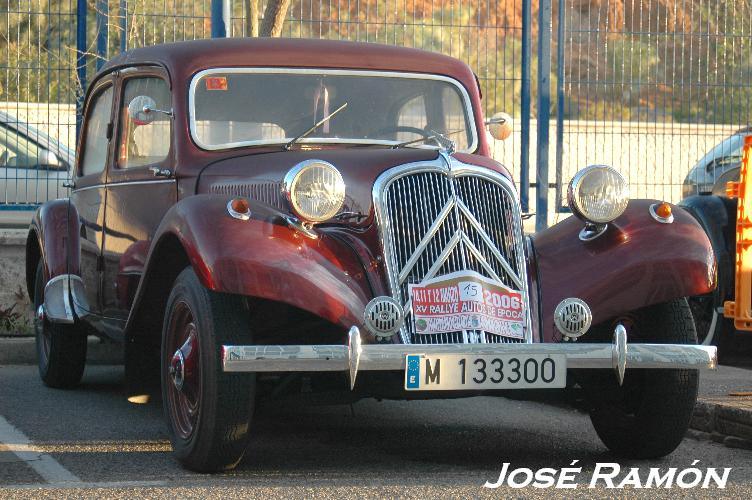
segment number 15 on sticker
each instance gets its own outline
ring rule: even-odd
[[[481,284],[474,282],[459,282],[460,297],[460,301],[470,301],[483,302],[483,288]]]

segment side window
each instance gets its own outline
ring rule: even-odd
[[[98,173],[103,171],[107,162],[107,152],[108,148],[107,129],[110,119],[112,104],[113,91],[111,86],[94,97],[93,102],[89,107],[85,123],[85,132],[80,175],[84,176]]]
[[[158,110],[171,110],[171,104],[170,93],[166,82],[160,78],[154,77],[132,78],[125,81],[125,85],[120,114],[118,150],[118,168],[129,168],[140,167],[160,162],[166,158],[169,153],[171,141],[171,117],[163,113],[157,112],[150,113],[150,121],[143,121],[129,115],[128,105],[135,97],[144,96],[151,98],[155,103],[154,108]]]

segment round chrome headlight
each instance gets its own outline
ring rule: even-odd
[[[295,214],[305,221],[315,223],[328,220],[338,213],[344,203],[345,195],[345,184],[341,174],[334,166],[327,162],[319,160],[309,160],[300,163],[291,169],[284,178],[284,191],[290,205]]]
[[[568,203],[574,214],[585,221],[597,224],[604,224],[612,221],[622,214],[626,208],[629,200],[629,188],[627,183],[620,173],[608,166],[602,165],[591,165],[579,171],[573,178],[568,187]]]

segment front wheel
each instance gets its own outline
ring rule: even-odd
[[[733,266],[728,263],[728,254],[719,255],[717,285],[711,293],[699,296],[690,297],[687,299],[694,319],[699,343],[703,345],[712,345],[718,347],[718,357],[722,362],[730,353],[733,346],[734,324],[732,320],[725,318],[723,313],[724,303],[728,295],[727,289],[733,292],[734,284],[733,274],[730,279],[728,275]]]
[[[220,354],[222,344],[248,343],[250,332],[250,320],[247,306],[240,296],[217,293],[203,287],[192,269],[187,267],[177,278],[167,302],[163,327],[161,357],[161,380],[163,405],[174,453],[184,466],[197,472],[214,472],[234,468],[241,459],[248,443],[250,422],[253,410],[255,389],[255,374],[225,373],[222,369]]]
[[[606,446],[617,455],[629,458],[641,459],[662,457],[674,451],[686,434],[696,401],[698,388],[698,372],[694,370],[668,370],[628,369],[625,375],[623,386],[619,386],[612,371],[595,371],[580,374],[580,382],[588,395],[591,405],[590,417],[597,434]],[[627,329],[629,342],[658,343],[697,344],[697,339],[693,318],[686,299],[681,298],[667,303],[647,307],[619,320]],[[594,337],[604,337],[614,330],[610,323],[593,331]]]

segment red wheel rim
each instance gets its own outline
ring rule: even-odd
[[[202,389],[200,373],[200,348],[197,329],[192,312],[186,302],[178,302],[172,310],[168,327],[166,357],[163,361],[167,367],[165,380],[170,418],[177,435],[183,439],[187,439],[191,437],[198,423]]]

